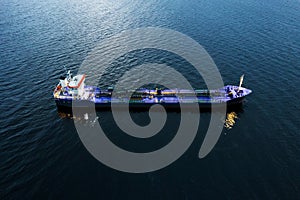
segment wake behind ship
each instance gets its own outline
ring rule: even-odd
[[[132,108],[148,108],[153,105],[158,104],[162,105],[166,108],[178,108],[181,106],[187,106],[187,107],[193,103],[198,103],[200,108],[209,108],[212,104],[217,105],[227,104],[227,106],[241,104],[245,96],[246,96],[253,92],[249,89],[241,87],[244,75],[240,77],[240,82],[239,86],[227,85],[221,88],[213,90],[198,89],[192,90],[174,88],[176,89],[152,89],[142,88],[132,92],[130,99],[128,96],[129,91],[115,92],[113,96],[113,86],[103,90],[95,86],[89,86],[85,85],[85,80],[86,76],[84,74],[73,76],[69,70],[66,77],[61,77],[53,93],[54,98],[56,103],[59,108],[72,108],[72,104],[77,107],[87,107],[92,104],[95,104],[95,109],[106,109],[110,108],[112,103],[116,106],[121,107],[128,105]]]

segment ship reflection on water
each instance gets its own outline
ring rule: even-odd
[[[242,105],[238,105],[234,107],[232,107],[227,109],[226,117],[224,123],[224,127],[228,130],[232,129],[235,125],[236,124],[238,119],[240,119],[240,114],[244,112],[243,105],[241,104]]]
[[[71,119],[76,121],[77,122],[83,122],[88,124],[92,126],[94,126],[96,122],[97,122],[99,118],[97,115],[93,114],[90,112],[82,112],[76,115],[73,114],[71,110],[59,109],[58,110],[58,116],[63,119]],[[237,121],[240,117],[240,114],[243,113],[243,105],[236,105],[235,107],[231,107],[227,109],[226,116],[224,123],[224,128],[226,128],[228,130],[232,129],[235,125]]]
[[[92,127],[97,123],[99,118],[96,114],[96,116],[93,114],[85,112],[86,113],[82,113],[75,115],[71,113],[73,112],[67,111],[58,110],[58,116],[63,119],[71,119],[77,122],[83,123]]]
[[[224,123],[224,127],[228,129],[232,129],[235,123],[236,123],[236,119],[238,119],[238,116],[236,112],[232,111],[232,112],[226,114],[226,118]]]
[[[58,116],[63,119],[66,118],[73,119],[73,116],[71,112],[62,111],[58,110]]]

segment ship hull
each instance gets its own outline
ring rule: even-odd
[[[163,106],[166,110],[179,110],[181,109],[190,110],[194,109],[194,103],[180,103],[182,104],[176,103],[145,103],[141,102],[137,103],[130,103],[114,102],[113,105],[115,109],[127,109],[129,104],[130,111],[131,110],[149,110],[151,106],[155,105],[159,105]],[[75,108],[79,109],[94,108],[97,110],[111,110],[111,102],[101,103],[95,103],[91,101],[85,100],[68,100],[56,99],[55,101],[58,108],[61,109],[68,109],[72,110],[72,107]],[[240,97],[226,102],[217,103],[213,103],[214,107],[218,108],[219,107],[224,107],[224,105],[227,107],[233,107],[237,105],[241,105],[244,101],[244,97]],[[212,106],[212,103],[198,103],[199,109],[204,110],[210,110]]]

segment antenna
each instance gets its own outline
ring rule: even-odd
[[[64,68],[66,72],[67,74],[68,72],[68,71],[65,65]]]

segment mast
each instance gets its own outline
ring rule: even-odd
[[[240,78],[239,88],[238,91],[240,90],[243,82],[244,77],[244,73]]]
[[[241,89],[244,79],[244,73],[240,78],[239,91]]]

